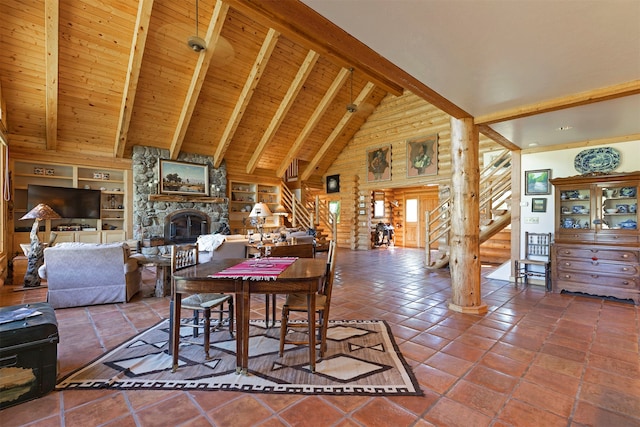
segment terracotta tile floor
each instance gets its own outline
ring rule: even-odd
[[[424,397],[345,397],[247,394],[231,392],[155,391],[76,391],[52,392],[39,399],[0,411],[1,426],[235,426],[534,426],[640,426],[640,367],[639,348],[640,326],[639,308],[629,304],[561,294],[547,294],[538,286],[516,289],[512,283],[483,278],[494,268],[483,267],[482,294],[489,311],[485,316],[464,315],[447,310],[450,282],[448,270],[428,271],[422,267],[423,251],[399,248],[385,248],[369,251],[339,250],[331,317],[335,319],[386,319],[405,357],[412,366],[424,392]],[[168,316],[169,299],[150,297],[154,278],[152,270],[145,270],[145,289],[129,303],[56,310],[60,335],[58,354],[61,375],[71,372],[121,342]],[[0,293],[0,306],[45,300],[43,290],[17,291],[6,285]],[[263,317],[263,296],[252,304],[255,317]]]

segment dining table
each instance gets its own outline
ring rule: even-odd
[[[250,303],[252,294],[278,294],[303,293],[307,295],[309,338],[309,355],[311,372],[315,372],[316,353],[315,338],[315,295],[319,290],[327,272],[326,260],[311,258],[278,258],[274,257],[255,260],[241,259],[215,259],[173,272],[172,279],[172,317],[170,349],[173,357],[173,371],[178,368],[181,301],[183,294],[206,293],[233,293],[235,297],[236,347],[236,374],[248,374],[249,344]],[[286,267],[269,275],[266,271],[285,264]]]

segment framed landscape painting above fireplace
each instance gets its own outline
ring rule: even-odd
[[[209,174],[208,165],[199,164],[166,160],[161,159],[159,164],[160,186],[160,192],[163,194],[179,194],[209,196]]]

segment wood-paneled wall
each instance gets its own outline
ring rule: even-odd
[[[327,175],[340,174],[341,188],[339,195],[341,202],[341,222],[338,226],[338,246],[347,248],[363,250],[370,249],[370,232],[373,222],[371,204],[371,193],[375,190],[392,190],[429,185],[449,185],[451,172],[451,143],[450,116],[410,92],[406,91],[401,97],[388,96],[382,100],[374,112],[342,151],[328,171]],[[436,175],[408,178],[407,173],[407,140],[438,134],[438,171]],[[391,179],[387,181],[367,182],[367,170],[366,153],[368,149],[387,145],[391,146]],[[503,148],[495,142],[480,135],[480,153]],[[350,226],[354,221],[349,221],[349,214],[355,214],[355,227]],[[366,214],[362,215],[359,205],[365,203]],[[397,208],[394,212],[394,221],[401,213]],[[385,191],[392,195],[393,191]]]

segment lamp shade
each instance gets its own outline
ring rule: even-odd
[[[253,207],[248,217],[252,217],[265,218],[273,215],[269,208],[267,204],[263,203],[256,203]]]
[[[275,210],[274,215],[285,216],[289,215],[285,207],[280,204],[278,204]]]
[[[53,219],[61,219],[60,215],[56,212],[49,206],[43,203],[39,204],[21,218],[21,220],[32,219],[40,220]]]

